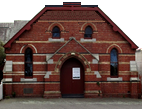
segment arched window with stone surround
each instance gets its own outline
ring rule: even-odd
[[[84,39],[85,38],[92,38],[93,31],[91,26],[87,26],[85,29]]]
[[[110,70],[111,74],[110,72],[111,76],[118,76],[118,53],[117,49],[113,48],[110,53]]]
[[[59,38],[60,36],[60,30],[58,26],[55,26],[52,30],[52,37],[55,38]]]
[[[33,53],[31,48],[27,48],[25,51],[25,77],[29,77],[33,76]]]

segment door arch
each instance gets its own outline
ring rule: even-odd
[[[70,58],[64,62],[61,68],[60,73],[61,71],[60,76],[60,83],[61,81],[60,85],[62,97],[84,97],[84,68],[81,62],[77,59],[72,57],[73,58]]]

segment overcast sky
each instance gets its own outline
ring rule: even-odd
[[[30,20],[40,11],[46,6],[44,5],[63,5],[63,2],[81,2],[82,5],[98,5],[99,8],[116,24],[132,41],[141,48],[142,48],[142,6],[142,0],[85,0],[74,1],[68,0],[61,1],[63,0],[1,0],[0,5],[0,22],[14,22],[14,20]]]

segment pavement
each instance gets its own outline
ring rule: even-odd
[[[56,98],[52,99],[38,98],[11,98],[7,99],[4,99],[0,101],[0,109],[142,109],[142,99],[123,98]]]

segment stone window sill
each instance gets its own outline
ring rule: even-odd
[[[123,81],[123,78],[121,77],[115,78],[107,77],[107,81]]]
[[[59,38],[61,39],[57,38],[48,38],[48,41],[51,42],[63,42],[64,40],[64,38]]]

